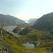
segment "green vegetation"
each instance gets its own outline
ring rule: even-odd
[[[48,52],[46,48],[39,48],[27,49],[23,47],[19,46],[21,45],[16,44],[16,40],[13,38],[10,39],[6,37],[5,39],[5,43],[6,41],[7,45],[9,45],[9,46],[12,50],[13,53],[47,53]]]
[[[30,42],[29,40],[30,38],[27,40],[28,37],[24,36],[16,37],[15,36],[11,34],[6,31],[6,33],[4,30],[5,34],[1,34],[5,37],[3,37],[4,39],[2,41],[3,43],[11,48],[12,53],[47,53],[48,52],[46,47],[38,48],[34,48],[28,49],[30,48],[25,48],[21,45],[24,41],[27,42],[29,41]],[[0,36],[1,36],[1,35],[0,34]]]

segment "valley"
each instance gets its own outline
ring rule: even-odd
[[[7,20],[4,20],[4,16],[5,18],[7,16],[8,18],[8,16],[9,15],[0,15],[1,16],[2,16],[3,20],[1,21],[0,20],[1,25],[0,26],[0,53],[53,53],[53,13],[49,13],[49,14],[44,15],[39,19],[35,21],[34,22],[33,24],[29,23],[24,23],[26,22],[19,20],[18,18],[17,22],[16,20],[15,22],[14,19],[17,20],[14,18],[16,17],[10,16],[9,17],[11,17],[13,18],[9,18],[9,21],[10,22],[7,21],[8,19]],[[1,23],[2,21],[3,21],[3,23]],[[20,21],[18,22],[18,20]],[[48,16],[50,17],[47,17]],[[7,25],[8,24],[10,25]]]

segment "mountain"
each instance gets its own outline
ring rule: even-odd
[[[37,19],[36,18],[32,18],[28,20],[28,23],[31,25],[33,25]]]
[[[0,24],[3,24],[8,26],[13,25],[15,25],[24,24],[25,22],[13,16],[0,14]]]
[[[53,30],[53,12],[51,13],[46,14],[41,17],[34,23],[33,27],[37,29],[42,30],[48,31]]]
[[[17,18],[13,16],[0,14],[0,27],[4,27],[5,30],[12,31],[17,25],[21,25],[26,24],[24,21]]]

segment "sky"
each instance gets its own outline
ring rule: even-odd
[[[53,12],[53,0],[0,0],[0,14],[5,14],[14,16],[20,19],[25,20],[25,21],[29,19],[34,18],[36,19],[41,17],[43,15],[48,13]]]

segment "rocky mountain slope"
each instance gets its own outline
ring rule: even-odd
[[[51,13],[46,14],[41,17],[34,23],[33,27],[37,29],[43,30],[47,31],[46,30],[48,31],[53,30],[53,12]]]

